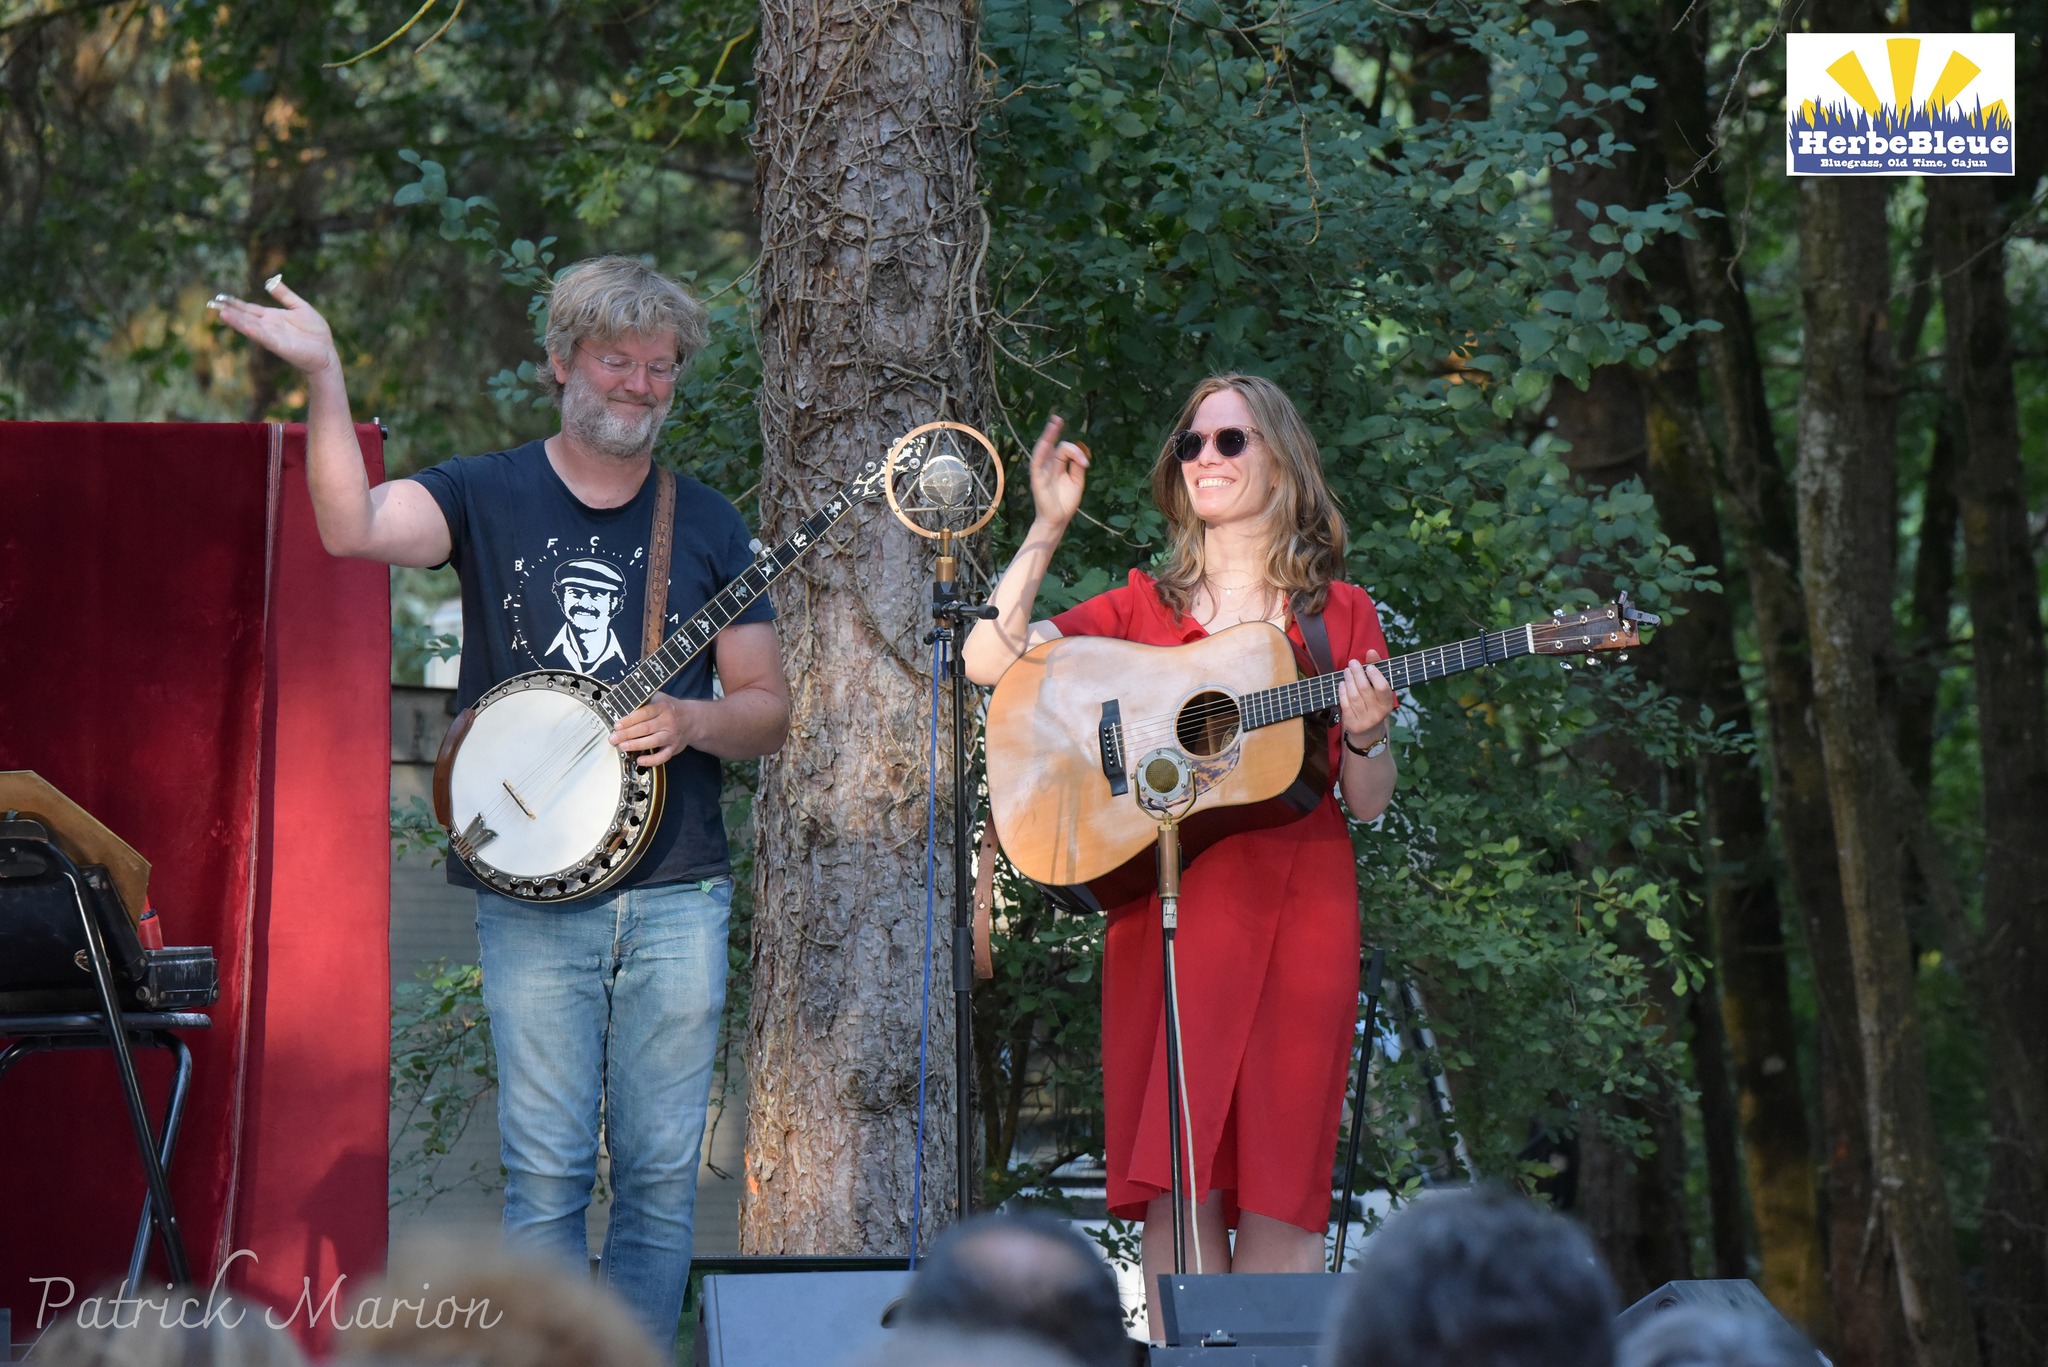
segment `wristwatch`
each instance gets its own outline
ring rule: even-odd
[[[1367,748],[1361,749],[1352,744],[1347,733],[1342,736],[1344,747],[1352,753],[1367,758],[1374,758],[1388,749],[1390,743],[1391,727],[1383,731],[1380,737]]]

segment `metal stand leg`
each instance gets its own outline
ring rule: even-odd
[[[1366,1104],[1370,1066],[1375,1044],[1376,1022],[1384,965],[1384,951],[1376,946],[1372,951],[1366,973],[1366,1003],[1359,1065],[1351,1111],[1351,1126],[1344,1169],[1344,1197],[1332,1259],[1331,1272],[1342,1272],[1355,1187],[1357,1162]]]
[[[155,1140],[152,1135],[119,1004],[114,995],[111,967],[100,929],[87,904],[76,869],[65,870],[77,899],[109,1041],[115,1057],[132,1128],[143,1163],[147,1185],[172,1279],[181,1285],[191,1280],[182,1236]]]
[[[167,1031],[152,1032],[150,1043],[173,1052],[176,1068],[170,1099],[165,1112],[160,1164],[166,1174],[173,1161],[192,1070],[190,1049],[184,1042]],[[132,1294],[140,1289],[151,1232],[154,1224],[151,1201],[145,1200],[133,1245],[126,1283]]]

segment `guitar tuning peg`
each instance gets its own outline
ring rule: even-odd
[[[1629,657],[1628,653],[1624,651],[1618,657],[1620,662],[1627,662]]]
[[[1552,614],[1554,620],[1562,621],[1565,615],[1563,608],[1555,608]]]
[[[1560,662],[1563,670],[1568,671],[1573,670],[1573,665],[1569,660]]]

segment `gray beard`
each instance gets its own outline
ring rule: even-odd
[[[598,453],[619,461],[633,460],[648,454],[672,405],[673,397],[645,410],[644,416],[636,419],[620,416],[579,370],[572,370],[562,392],[562,417],[564,430]]]

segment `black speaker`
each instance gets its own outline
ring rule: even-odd
[[[1204,1367],[1208,1364],[1226,1364],[1230,1367],[1312,1367],[1336,1297],[1350,1284],[1348,1274],[1309,1273],[1305,1274],[1159,1275],[1157,1281],[1164,1345],[1150,1348],[1150,1367]]]
[[[1745,1279],[1670,1281],[1622,1311],[1614,1323],[1617,1342],[1659,1312],[1680,1307],[1704,1307],[1772,1318],[1793,1328],[1752,1282]]]
[[[709,1274],[702,1278],[696,1340],[695,1367],[790,1367],[794,1363],[820,1366],[847,1360],[867,1350],[887,1334],[880,1317],[885,1307],[908,1288],[908,1270],[725,1274]]]

